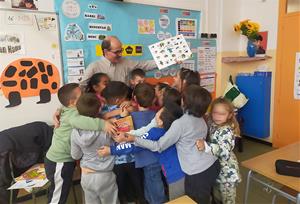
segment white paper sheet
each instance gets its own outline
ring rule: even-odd
[[[179,36],[172,37],[154,44],[150,45],[149,46],[150,51],[159,69],[163,69],[169,66],[177,63],[177,61],[182,61],[186,60],[190,58],[192,54],[190,49],[186,41],[183,36],[184,35],[177,35]]]

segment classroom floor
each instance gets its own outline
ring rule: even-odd
[[[267,152],[273,149],[271,146],[257,142],[258,141],[250,140],[245,138],[243,141],[244,150],[242,153],[236,152],[237,157],[240,162],[249,159],[253,157]],[[266,204],[271,203],[274,192],[269,189],[264,188],[264,187],[257,183],[253,182],[251,185],[249,195],[249,204]],[[240,167],[241,172],[243,181],[239,185],[237,191],[237,204],[242,204],[244,196],[246,180],[248,170],[246,168]],[[75,188],[76,194],[78,199],[78,203],[80,204],[82,203],[81,190],[80,185],[76,185]],[[37,198],[37,204],[42,204],[47,203],[45,195]],[[275,204],[283,204],[289,202],[284,198],[278,197]],[[67,204],[74,204],[74,196],[71,191]],[[30,201],[22,202],[22,204],[33,204],[33,200],[28,200]],[[269,182],[273,185],[272,181]]]

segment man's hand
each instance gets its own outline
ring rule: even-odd
[[[202,139],[200,139],[196,141],[196,145],[199,151],[204,151],[205,149],[205,141]]]
[[[117,129],[114,124],[109,121],[105,121],[104,124],[103,132],[104,131],[108,133],[114,135],[117,133]]]
[[[60,125],[60,121],[61,109],[58,108],[55,112],[53,116],[53,118],[54,128],[58,128]]]
[[[110,147],[108,146],[104,146],[100,147],[100,148],[97,152],[99,156],[104,157],[111,155]]]

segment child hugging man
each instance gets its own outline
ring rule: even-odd
[[[71,137],[71,154],[73,158],[77,160],[80,159],[80,165],[82,170],[81,179],[81,185],[84,191],[86,204],[93,204],[104,203],[114,204],[119,203],[118,198],[118,190],[116,182],[116,177],[113,172],[114,162],[114,156],[102,157],[98,157],[97,150],[104,145],[108,145],[112,143],[111,137],[106,133],[102,131],[93,131],[89,130],[73,129]],[[84,93],[78,100],[76,106],[79,113],[81,115],[93,118],[97,117],[101,105],[96,95],[92,93]]]
[[[75,162],[71,156],[71,146],[70,142],[71,132],[73,128],[76,128],[84,130],[102,130],[111,133],[116,133],[116,128],[109,122],[96,118],[92,118],[79,115],[76,106],[77,101],[81,94],[81,90],[78,84],[74,83],[70,83],[65,85],[58,90],[58,98],[63,106],[60,115],[60,126],[54,130],[54,134],[52,139],[52,143],[45,157],[45,168],[47,177],[51,184],[49,188],[49,203],[66,203],[69,191],[71,186],[74,168],[75,168]]]
[[[164,188],[162,179],[161,174],[161,168],[158,159],[153,152],[145,149],[139,152],[135,153],[135,164],[136,168],[143,168],[144,176],[144,188],[146,200],[151,204],[163,203],[165,200]],[[153,104],[155,100],[155,92],[154,87],[146,83],[142,83],[137,85],[136,86],[133,93],[134,100],[138,103],[138,111],[130,113],[133,119],[133,123],[136,130],[144,126],[148,125],[155,116],[156,112],[149,109]]]
[[[135,69],[130,72],[129,79],[129,87],[130,85],[129,89],[128,98],[131,99],[132,97],[133,91],[136,85],[141,84],[139,83],[144,83],[145,79],[145,76],[146,74],[144,70],[138,68],[136,69]]]
[[[114,171],[117,177],[118,192],[119,196],[120,203],[127,203],[132,197],[136,198],[138,203],[146,203],[144,196],[143,186],[142,179],[142,173],[141,169],[135,169],[135,159],[133,154],[129,154],[125,155],[116,156],[115,162]],[[126,99],[128,95],[128,87],[125,83],[117,81],[111,81],[105,88],[102,93],[102,95],[105,99],[107,103],[102,110],[102,115],[107,118],[115,118],[117,119],[128,115],[127,109],[123,107],[120,107]],[[135,194],[134,196],[131,194]]]

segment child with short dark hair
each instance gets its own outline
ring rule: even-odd
[[[146,75],[145,71],[139,68],[132,70],[129,75],[129,88],[128,99],[131,100],[133,95],[133,91],[136,85],[142,83],[144,83],[145,79],[145,75]]]
[[[121,104],[125,101],[128,94],[128,87],[125,83],[118,81],[112,81],[108,83],[108,85],[102,90],[102,95],[105,99],[106,103],[102,108],[102,116],[104,119],[117,118],[123,117],[128,115],[128,113],[126,107],[124,108],[120,108]]]
[[[71,147],[70,142],[71,132],[73,128],[76,128],[86,130],[103,130],[107,132],[116,132],[115,128],[110,122],[104,121],[100,119],[95,118],[91,118],[79,115],[76,106],[77,101],[81,94],[81,90],[78,84],[74,83],[70,83],[65,85],[58,90],[58,98],[61,103],[63,107],[60,114],[60,126],[54,130],[54,134],[52,139],[52,143],[46,155],[45,162],[45,168],[47,177],[51,184],[49,188],[49,203],[66,203],[66,202],[71,185],[74,170],[75,166],[75,162],[71,156]]]
[[[164,189],[163,182],[161,176],[161,170],[160,165],[157,158],[154,153],[148,150],[145,150],[135,153],[135,164],[136,168],[143,168],[144,176],[144,187],[146,200],[151,204],[158,203],[163,203],[165,200]],[[134,98],[138,105],[138,111],[131,113],[135,129],[138,129],[142,127],[148,125],[155,116],[156,112],[149,109],[153,105],[155,98],[155,91],[152,85],[145,83],[141,83],[136,86],[133,92]]]
[[[73,129],[71,136],[71,152],[72,158],[76,160],[80,159],[81,172],[81,185],[84,191],[85,203],[110,203],[114,204],[119,203],[118,198],[118,190],[116,182],[116,177],[113,172],[114,160],[114,156],[110,156],[103,159],[98,156],[97,151],[102,145],[110,145],[113,141],[109,135],[102,131],[93,131],[89,130]],[[80,115],[93,118],[97,118],[101,104],[96,95],[91,93],[86,93],[81,95],[76,105]]]
[[[130,73],[130,77],[129,82],[131,87],[134,88],[136,85],[144,82],[146,73],[145,72],[144,70],[138,68],[133,70]]]
[[[118,139],[130,142],[135,141],[135,145],[155,151],[161,152],[174,144],[176,145],[180,164],[183,171],[186,174],[185,179],[185,193],[198,203],[209,203],[211,190],[220,171],[220,164],[215,156],[202,152],[200,152],[195,144],[198,139],[205,139],[207,135],[207,125],[203,118],[211,101],[211,95],[207,90],[197,85],[190,85],[183,93],[183,101],[184,115],[172,123],[172,124],[168,131],[157,141],[146,140],[140,137],[126,137]]]
[[[128,191],[131,186],[125,181],[129,181],[133,185],[133,189],[136,197],[139,203],[145,203],[144,193],[143,189],[142,178],[142,173],[140,169],[135,169],[135,159],[133,154],[129,154],[127,155],[121,155],[116,157],[115,162],[114,171],[117,177],[117,183],[119,191],[119,199],[121,203],[125,203],[129,200]],[[128,94],[128,87],[125,83],[117,81],[111,81],[106,87],[103,91],[102,95],[106,100],[107,104],[103,107],[102,112],[105,118],[115,118],[119,119],[120,118],[129,115],[125,107],[123,111],[120,105],[125,101]]]
[[[170,87],[166,87],[164,90],[163,94],[162,103],[163,106],[168,103],[174,103],[180,106],[181,104],[181,100],[182,98],[180,93],[177,89]]]
[[[185,175],[182,170],[179,163],[177,152],[175,145],[173,145],[161,153],[155,153],[159,160],[163,173],[166,178],[168,184],[169,194],[169,199],[172,200],[181,196],[185,194],[184,187],[184,179]],[[174,121],[182,116],[183,113],[180,105],[171,102],[166,104],[156,115],[155,118],[157,126],[152,128],[146,133],[141,138],[156,141],[165,134],[165,133],[170,127],[173,122]],[[109,147],[104,147],[99,151],[102,156],[111,155],[109,154],[116,155],[140,151],[144,148],[137,147],[133,144],[127,143],[127,145],[124,145],[124,148],[117,148],[113,146]]]

